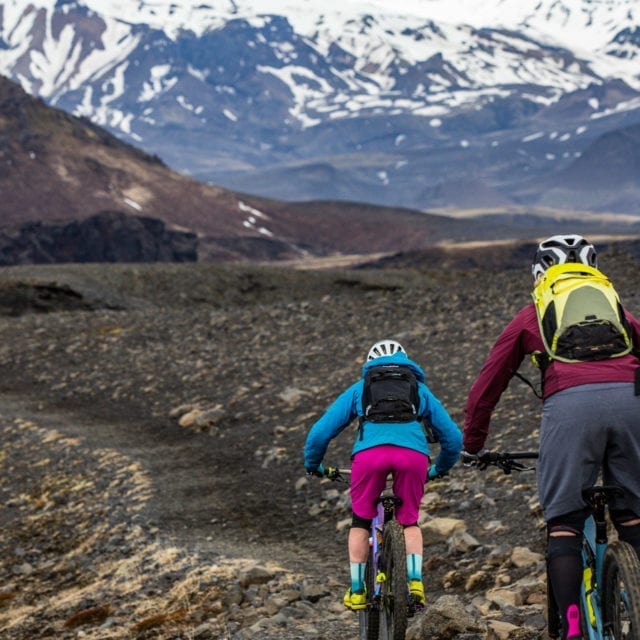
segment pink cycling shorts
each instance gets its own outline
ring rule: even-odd
[[[362,519],[371,519],[375,516],[377,509],[376,501],[385,487],[388,474],[393,474],[393,491],[403,502],[396,510],[396,517],[403,526],[415,525],[418,520],[420,503],[422,499],[429,466],[429,458],[424,454],[411,449],[390,445],[381,445],[356,453],[352,462],[350,492],[353,512]]]

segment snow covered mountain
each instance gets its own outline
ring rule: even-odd
[[[373,0],[99,0],[4,0],[0,7],[0,71],[49,104],[87,118],[161,158],[173,168],[218,185],[283,199],[347,199],[415,207],[544,205],[571,208],[574,190],[595,210],[640,211],[640,177],[584,197],[590,182],[573,178],[570,189],[553,182],[604,134],[640,122],[640,3],[636,0]]]

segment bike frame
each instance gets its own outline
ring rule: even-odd
[[[395,508],[399,500],[392,492],[391,488],[388,485],[381,495],[378,502],[376,515],[372,521],[369,540],[374,580],[374,584],[373,603],[379,603],[381,594],[381,586],[382,582],[378,579],[380,574],[380,565],[381,549],[385,524],[394,517]]]
[[[581,588],[581,600],[584,626],[590,640],[600,640],[606,637],[602,619],[602,611],[601,593],[603,560],[607,545],[606,522],[604,516],[604,503],[596,507],[596,513],[585,520],[584,533],[584,540],[582,556],[583,564],[583,578]]]
[[[380,563],[384,530],[385,524],[395,516],[395,508],[399,503],[399,498],[393,494],[390,477],[386,487],[382,492],[378,500],[377,509],[376,514],[372,520],[369,537],[370,553],[372,560],[372,565],[374,581],[374,593],[372,594],[374,602],[379,602],[381,593],[381,581],[378,580],[380,568]],[[351,470],[347,468],[340,468],[338,469],[330,468],[326,476],[335,480],[345,476],[350,476]]]
[[[371,589],[368,596],[367,608],[359,612],[359,639],[364,640],[378,639],[383,640],[392,640],[387,625],[389,620],[385,602],[388,597],[385,593],[385,588],[394,583],[393,576],[388,574],[388,568],[384,564],[390,561],[384,552],[385,540],[385,529],[389,523],[395,519],[395,509],[402,501],[393,493],[391,476],[389,476],[385,487],[378,498],[377,509],[371,524],[369,540],[370,575],[370,583]],[[399,638],[401,633],[403,638],[406,630],[406,618],[415,615],[417,608],[407,592],[406,599],[407,610],[403,615],[403,626],[393,628],[393,637]],[[338,469],[329,467],[324,470],[324,475],[335,481],[344,481],[344,476],[350,475],[350,469]],[[403,566],[402,570],[403,580],[406,587],[406,554],[402,561]]]
[[[604,557],[608,546],[607,523],[606,515],[607,491],[611,491],[612,487],[593,487],[585,498],[592,509],[592,514],[586,518],[583,530],[583,541],[582,558],[583,572],[581,588],[581,608],[583,632],[589,640],[605,640],[612,638],[611,629],[604,629],[602,610],[603,605],[602,598]],[[486,459],[486,465],[498,466],[506,474],[516,471],[533,470],[533,467],[527,467],[519,460],[537,458],[537,453],[531,452],[512,453],[490,452]],[[551,609],[549,613],[550,632],[552,625],[557,626],[557,620],[551,621]],[[553,606],[554,616],[559,615]],[[551,589],[549,583],[546,588]]]
[[[612,492],[620,492],[619,488],[605,487],[594,487],[587,499],[592,509],[592,514],[586,519],[583,531],[583,578],[581,590],[581,602],[583,615],[584,631],[588,636],[589,640],[601,640],[611,637],[612,631],[604,627],[602,610],[603,606],[602,593],[604,582],[603,568],[605,555],[608,545],[606,510],[607,501]]]

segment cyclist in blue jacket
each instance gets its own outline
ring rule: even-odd
[[[386,484],[387,475],[392,474],[394,492],[403,501],[396,511],[397,520],[404,526],[406,544],[409,591],[423,605],[425,600],[422,573],[423,542],[421,529],[418,525],[419,509],[426,480],[445,475],[458,459],[462,446],[462,434],[441,403],[425,384],[425,374],[420,366],[408,358],[402,345],[394,340],[384,340],[372,345],[363,368],[362,378],[350,386],[333,402],[308,433],[304,449],[304,466],[309,474],[322,474],[322,462],[330,441],[341,433],[356,417],[360,417],[360,425],[352,450],[351,484],[352,522],[348,539],[351,583],[342,601],[348,609],[358,610],[366,607],[364,572],[369,549],[368,539],[371,522],[376,513],[376,501]],[[382,414],[365,405],[364,396],[371,399],[365,383],[368,373],[378,367],[411,371],[417,383],[411,412],[403,408],[408,403],[402,402],[394,409],[387,404]],[[435,463],[430,466],[429,446],[422,421],[434,432],[440,444],[440,452]]]

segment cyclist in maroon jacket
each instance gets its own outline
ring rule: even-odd
[[[581,492],[597,483],[598,472],[602,469],[604,483],[622,487],[625,495],[611,502],[610,513],[620,538],[631,544],[640,556],[640,397],[640,358],[632,354],[601,360],[569,363],[551,359],[544,371],[543,403],[537,471],[538,492],[547,527],[547,562],[549,582],[563,620],[563,638],[581,638],[579,604],[582,570],[581,553],[583,525],[589,511]],[[499,336],[470,391],[466,405],[462,459],[463,463],[481,466],[492,413],[506,387],[527,354],[545,353],[534,304],[530,303],[520,310]],[[592,244],[578,235],[552,236],[539,245],[531,268],[536,283],[550,265],[572,262],[596,266],[596,252]],[[640,345],[640,322],[625,310],[635,349]]]

